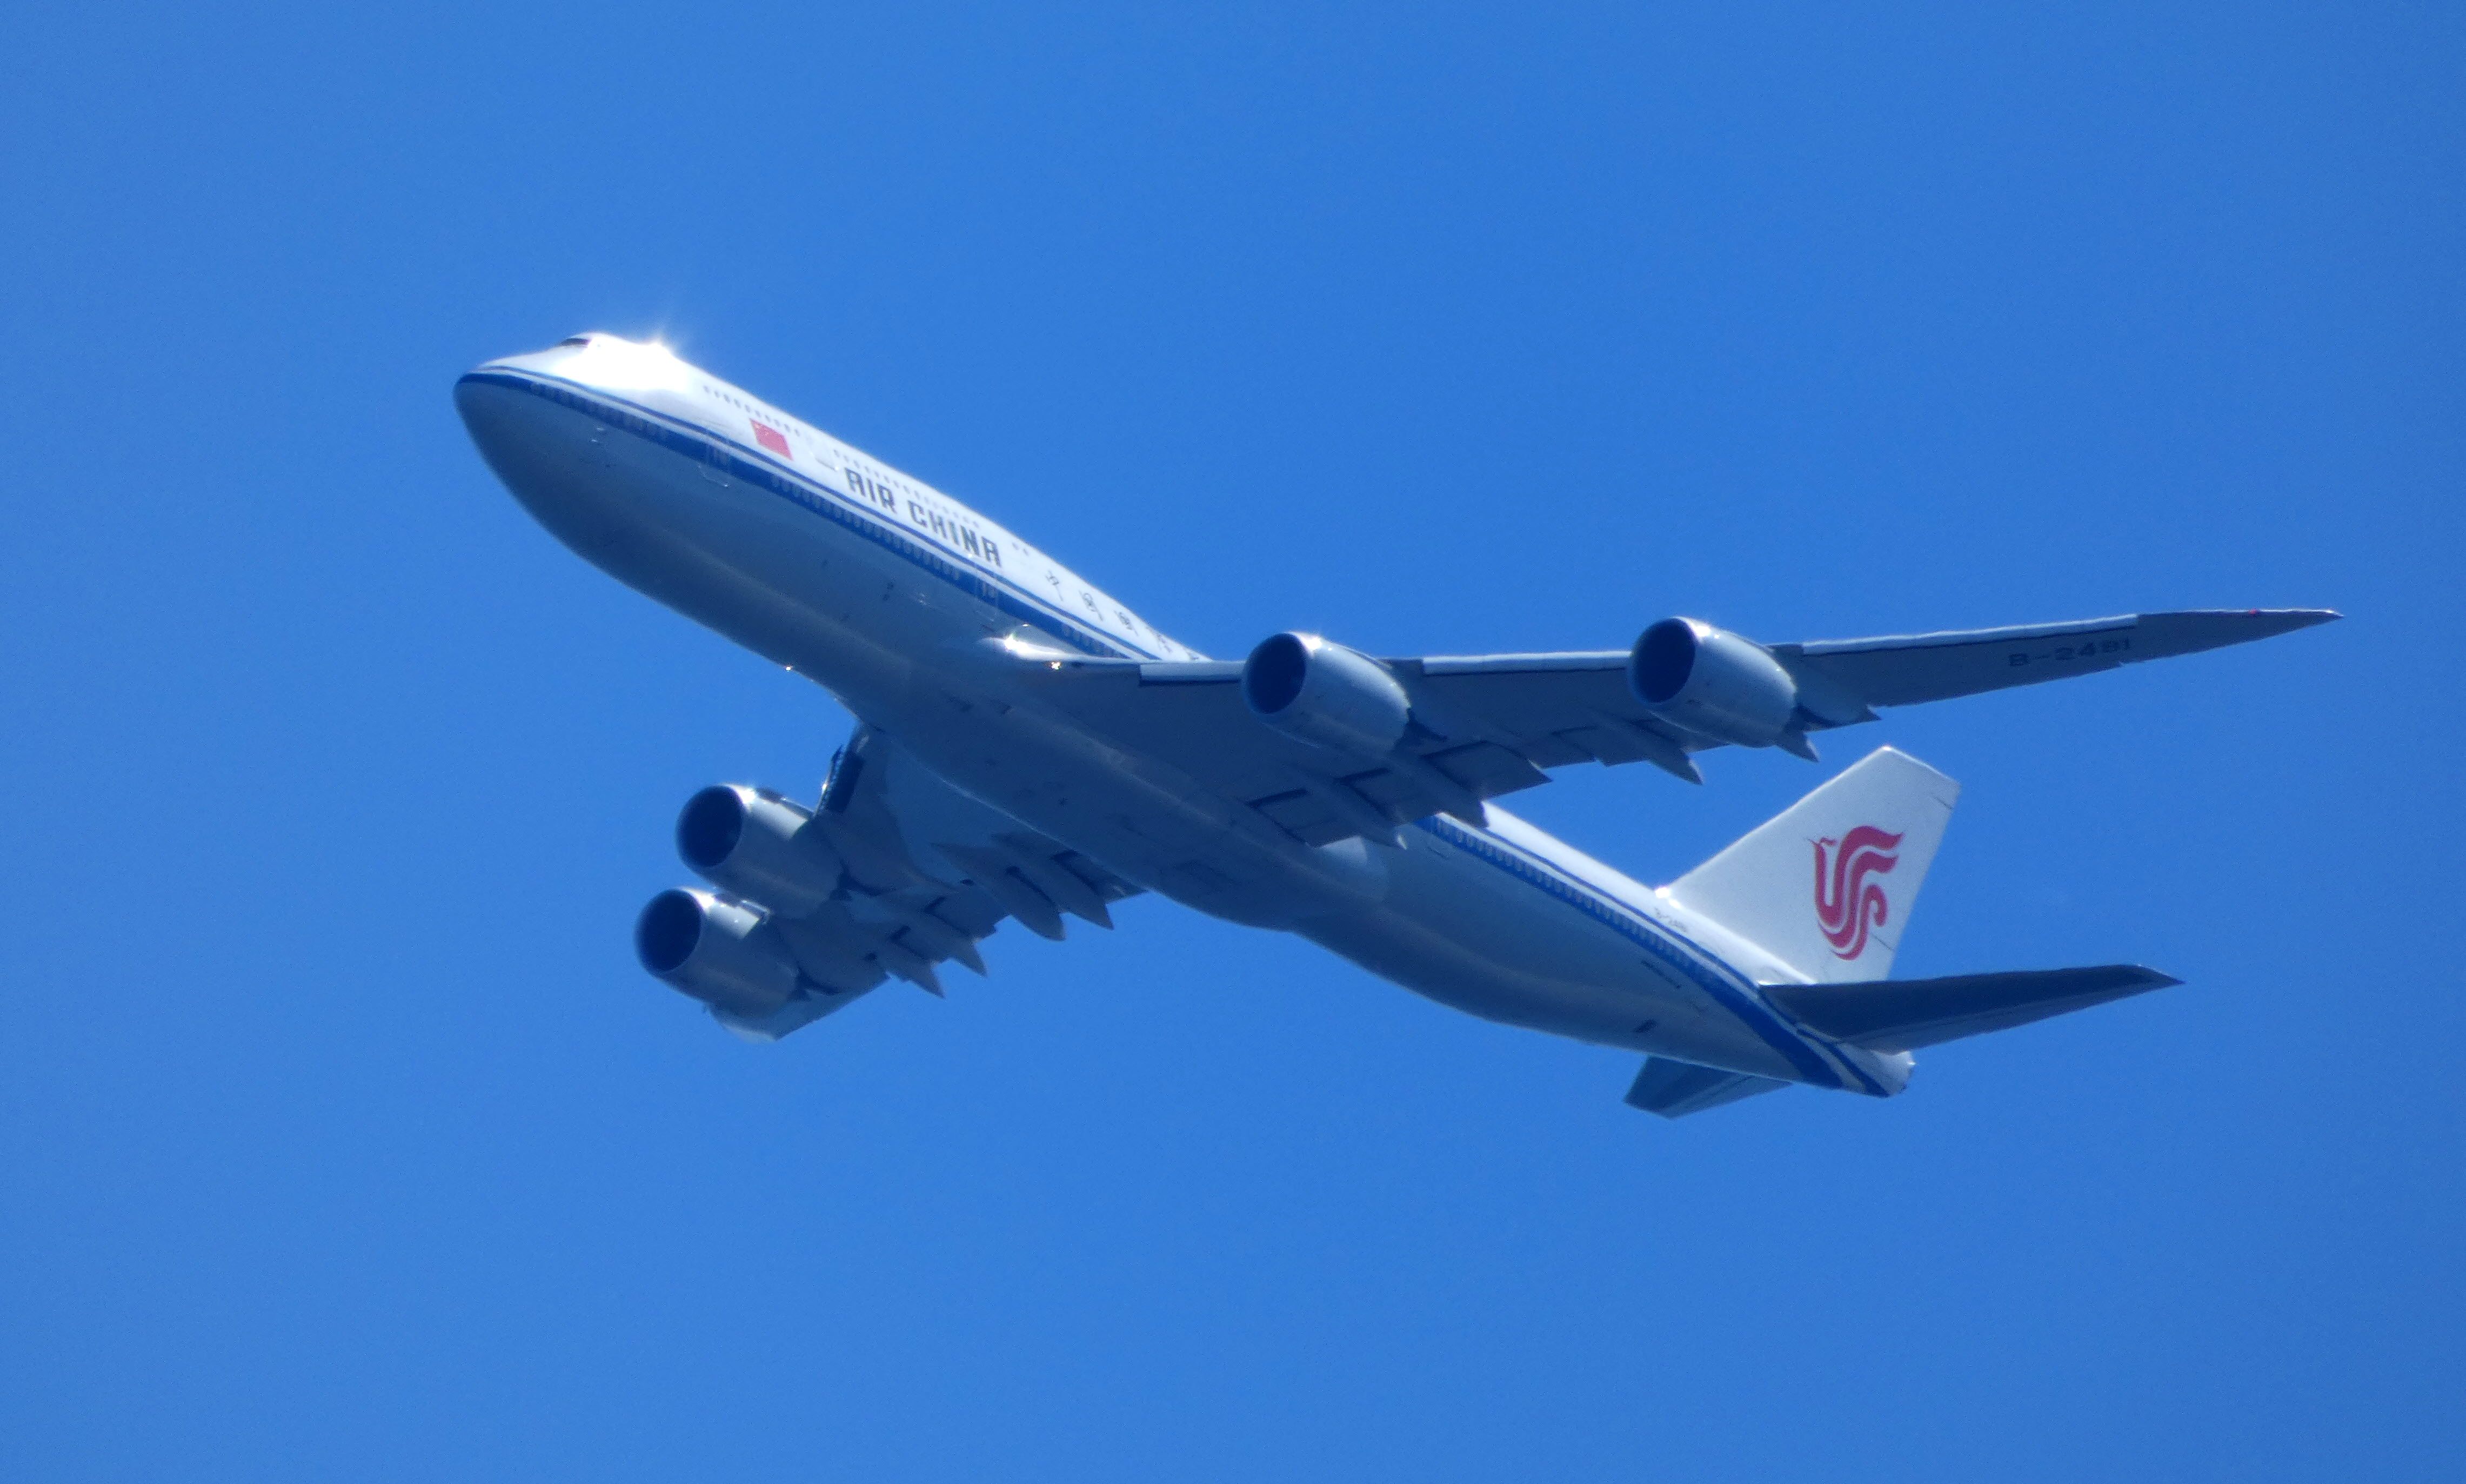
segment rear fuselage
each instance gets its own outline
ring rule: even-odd
[[[1485,1018],[1740,1072],[1882,1094],[1900,1089],[1901,1063],[1816,1036],[1777,1011],[1756,985],[1800,978],[1753,945],[1493,806],[1486,830],[1437,816],[1403,829],[1398,847],[1354,839],[1313,847],[1179,776],[1168,761],[1115,746],[1041,701],[1030,684],[1038,650],[1152,661],[1200,658],[982,515],[655,348],[597,335],[478,368],[457,385],[457,405],[485,459],[526,507],[564,544],[622,581],[825,688],[957,789],[1145,888],[1222,918],[1296,933],[1425,997]]]

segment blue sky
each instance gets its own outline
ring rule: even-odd
[[[0,53],[0,421],[11,457],[0,519],[0,1471],[17,1478],[2455,1478],[2462,1457],[2459,1091],[2461,514],[2461,22],[2445,7],[1829,8],[479,8],[28,11]],[[1670,1125],[1621,1107],[1632,1059],[1456,1017],[1308,948],[1144,900],[1063,946],[1006,931],[946,1003],[895,989],[772,1049],[740,1046],[631,964],[632,914],[674,881],[673,810],[720,777],[810,791],[849,722],[826,697],[626,591],[554,546],[488,478],[449,408],[461,369],[590,326],[650,334],[1013,526],[1207,651],[1303,625],[1387,653],[1615,646],[1674,611],[1782,641],[2193,606],[2338,605],[2348,621],[2246,650],[1894,716],[1826,756],[1716,755],[1699,791],[1648,769],[1569,773],[1518,807],[1648,880],[1672,876],[1875,743],[1903,745],[1967,788],[1900,960],[1907,974],[2143,960],[2188,987],[1925,1056],[1912,1092],[1889,1104],[1793,1091]]]

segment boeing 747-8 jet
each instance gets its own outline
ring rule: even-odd
[[[812,803],[742,783],[704,789],[684,806],[676,841],[704,886],[661,892],[639,916],[636,944],[644,968],[754,1040],[782,1037],[896,978],[939,995],[944,962],[984,972],[978,945],[1006,917],[1057,940],[1069,917],[1110,927],[1112,904],[1150,890],[1222,919],[1296,933],[1406,988],[1477,1016],[1642,1053],[1629,1103],[1672,1117],[1794,1083],[1887,1097],[1907,1086],[1915,1049],[2178,982],[2133,965],[1894,980],[1893,957],[1959,790],[1952,780],[1891,747],[1877,750],[1673,884],[1645,887],[1491,803],[1574,764],[1645,762],[1694,781],[1696,754],[1720,746],[1777,748],[1812,759],[1814,734],[1876,719],[1877,709],[2047,681],[2264,638],[2336,618],[2323,610],[2194,611],[1905,637],[1763,644],[1689,618],[1654,621],[1627,650],[1376,658],[1311,633],[1275,633],[1239,662],[1204,658],[979,513],[653,345],[597,332],[483,365],[460,378],[455,399],[480,452],[519,501],[558,539],[613,576],[830,690],[858,720]]]

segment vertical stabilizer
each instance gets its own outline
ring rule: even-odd
[[[1815,982],[1852,982],[1889,978],[1898,940],[1959,795],[1957,782],[1889,746],[1872,753],[1670,886],[1670,893],[1682,905],[1754,942]]]

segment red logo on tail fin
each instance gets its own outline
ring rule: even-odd
[[[1897,863],[1896,849],[1903,837],[1871,825],[1859,825],[1838,841],[1828,838],[1814,841],[1815,906],[1820,928],[1837,957],[1855,960],[1866,950],[1871,931],[1888,922],[1889,911],[1884,886],[1869,878],[1892,872]]]

